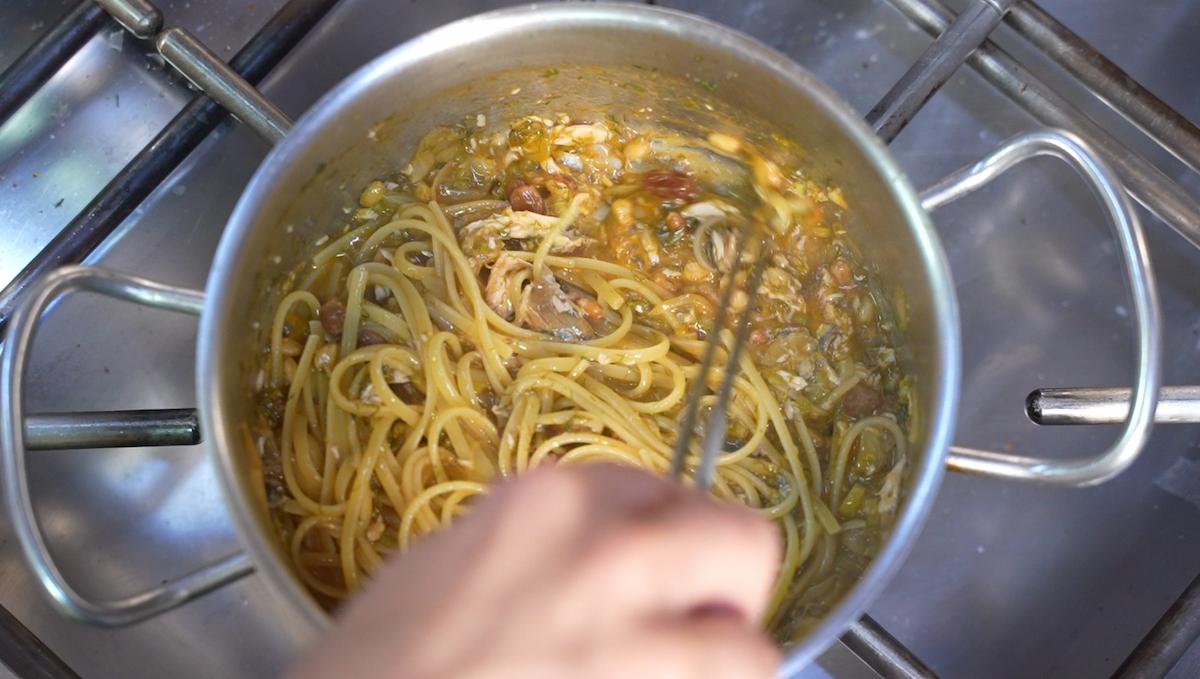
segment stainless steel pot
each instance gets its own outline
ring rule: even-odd
[[[199,68],[194,44],[168,30],[158,41],[163,54],[270,140],[280,139],[246,188],[226,228],[204,293],[175,288],[96,268],[69,267],[43,279],[12,318],[0,371],[0,423],[5,501],[23,551],[57,607],[66,615],[101,624],[124,624],[146,619],[255,570],[269,583],[282,614],[301,619],[315,634],[330,620],[288,568],[267,519],[257,509],[256,457],[240,444],[240,429],[252,407],[249,387],[261,336],[249,320],[264,317],[273,283],[352,201],[354,190],[407,156],[419,134],[431,126],[513,106],[510,81],[496,73],[513,67],[569,64],[636,65],[717,85],[715,94],[800,143],[813,165],[842,187],[854,212],[848,228],[886,285],[900,288],[908,301],[905,368],[914,376],[919,396],[914,465],[894,530],[859,583],[813,631],[788,651],[784,673],[803,667],[849,626],[882,589],[912,546],[946,468],[1058,485],[1089,485],[1118,474],[1139,453],[1152,423],[1159,383],[1159,316],[1153,280],[1136,213],[1112,172],[1078,139],[1066,132],[1040,131],[1013,138],[977,164],[961,169],[918,196],[882,144],[841,99],[801,67],[758,42],[722,26],[678,12],[637,5],[580,4],[526,7],[491,13],[449,24],[400,46],[369,63],[328,93],[289,130],[281,112],[256,106],[255,92],[216,68]],[[21,396],[25,358],[41,312],[55,299],[70,290],[87,290],[154,307],[200,315],[197,378],[199,407],[211,457],[218,468],[228,510],[247,550],[141,595],[117,601],[89,601],[72,589],[52,562],[38,529],[25,477],[26,447]],[[978,188],[1018,162],[1042,154],[1066,160],[1092,187],[1111,221],[1130,284],[1137,345],[1133,406],[1115,443],[1095,458],[1056,461],[950,447],[960,379],[959,317],[949,271],[927,212]],[[628,96],[584,83],[579,97]]]

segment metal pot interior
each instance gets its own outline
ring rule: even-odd
[[[336,225],[368,180],[403,167],[421,135],[435,125],[451,124],[480,113],[495,121],[539,110],[600,114],[650,107],[679,126],[696,130],[731,129],[761,140],[783,137],[796,145],[772,144],[815,174],[840,184],[853,213],[847,227],[886,290],[897,290],[906,308],[900,360],[918,385],[919,414],[914,423],[913,464],[896,526],[869,570],[833,613],[788,652],[789,668],[809,662],[877,594],[914,539],[941,476],[958,390],[957,310],[940,247],[912,189],[873,134],[839,98],[803,69],[750,38],[702,19],[646,6],[580,4],[505,10],[453,23],[402,45],[364,67],[316,103],[262,165],[239,202],[221,242],[207,288],[207,303],[201,327],[198,385],[205,432],[218,459],[229,505],[244,540],[288,615],[299,615],[316,629],[327,624],[327,616],[290,573],[262,507],[256,454],[242,443],[242,428],[253,409],[250,392],[268,319],[283,277]],[[695,104],[717,100],[713,111]]]

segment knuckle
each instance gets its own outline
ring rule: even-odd
[[[685,622],[652,636],[652,641],[645,650],[654,656],[669,676],[693,678],[706,677],[721,677],[725,679],[771,679],[779,666],[780,653],[760,631],[743,623],[732,621]]]
[[[738,655],[738,666],[743,668],[744,676],[748,679],[767,679],[774,676],[780,664],[781,654],[778,648],[767,638],[756,630],[752,630],[753,636],[739,644]]]
[[[736,679],[770,679],[778,668],[780,655],[778,650],[759,630],[740,623],[731,624],[715,626],[703,635],[704,639],[699,645],[703,654],[702,663],[704,676],[718,676]]]

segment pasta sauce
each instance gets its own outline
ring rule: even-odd
[[[906,467],[907,432],[914,416],[910,383],[898,366],[892,336],[897,319],[841,225],[850,207],[839,187],[815,180],[801,168],[783,165],[738,135],[717,131],[696,134],[604,116],[585,118],[538,110],[521,118],[489,123],[484,116],[428,131],[407,163],[366,186],[343,224],[321,240],[289,280],[273,317],[257,394],[257,426],[246,434],[263,458],[265,500],[295,570],[317,597],[331,607],[348,595],[393,552],[455,521],[490,485],[539,465],[611,462],[666,472],[688,390],[702,379],[701,420],[705,420],[723,371],[736,370],[725,444],[716,466],[715,496],[757,508],[776,521],[787,544],[767,622],[782,642],[796,637],[828,610],[866,567],[894,518]],[[730,321],[755,297],[747,351],[735,367],[721,351],[710,376],[699,375],[700,354],[711,332],[728,348],[733,328],[712,327],[723,285],[733,285]],[[748,250],[741,241],[752,233],[768,235],[761,286],[747,292]]]

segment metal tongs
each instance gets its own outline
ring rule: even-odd
[[[693,434],[697,433],[697,421],[711,370],[724,334],[726,323],[732,303],[739,273],[745,271],[746,304],[735,319],[732,344],[727,349],[726,367],[706,424],[701,441],[701,456],[694,472],[695,487],[707,491],[713,483],[717,457],[723,449],[728,424],[726,410],[738,372],[737,367],[750,330],[750,320],[756,305],[757,291],[767,261],[766,248],[769,236],[764,229],[751,226],[738,241],[734,268],[727,274],[714,320],[706,340],[696,381],[690,386],[673,451],[670,473],[673,478],[681,480],[684,476]]]

